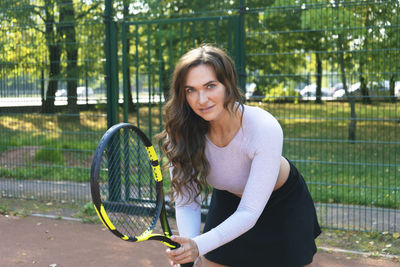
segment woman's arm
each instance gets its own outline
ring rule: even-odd
[[[282,129],[278,122],[269,114],[268,119],[261,122],[251,135],[251,139],[249,144],[250,148],[253,152],[253,157],[250,172],[241,200],[237,209],[234,213],[218,226],[208,232],[193,238],[196,243],[199,250],[199,254],[202,255],[238,237],[249,230],[254,226],[264,209],[273,190],[277,180],[280,168],[283,140],[283,134]],[[229,179],[229,177],[224,177],[224,179]]]

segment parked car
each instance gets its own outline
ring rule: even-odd
[[[77,87],[77,95],[79,98],[84,97],[86,97],[86,87],[82,86],[78,86],[80,87]],[[67,90],[65,89],[58,89],[55,94],[56,97],[67,97]],[[87,94],[88,97],[90,97],[94,95],[94,92],[92,88],[88,87]]]
[[[67,90],[65,89],[58,89],[55,94],[56,97],[67,97]]]
[[[316,84],[309,84],[311,85],[306,85],[300,92],[300,94],[303,99],[310,100],[315,99],[316,95],[316,88],[317,88]],[[321,89],[321,93],[322,97],[330,97],[332,96],[332,92],[330,88],[326,88],[324,87],[322,88]]]
[[[254,92],[256,88],[256,84],[254,83],[247,83],[246,86],[246,91],[245,95],[246,99],[250,99],[253,95]]]
[[[333,97],[334,99],[341,98],[345,96],[345,90],[342,84],[342,88],[337,90],[333,93]],[[357,92],[360,88],[361,83],[359,82],[356,83],[351,85],[348,89],[348,91],[349,93],[353,93]]]
[[[331,87],[332,94],[333,94],[337,91],[343,89],[344,89],[343,84],[344,83],[337,83]]]
[[[383,96],[388,95],[388,91],[390,90],[390,82],[386,80],[385,80],[381,82],[372,81],[367,84],[368,91],[370,96]],[[361,95],[361,84],[362,83],[358,82],[353,84],[348,88],[348,92],[359,96]],[[340,98],[345,96],[345,90],[343,89],[339,89],[339,90],[334,91],[333,98]],[[400,82],[396,82],[398,89],[400,92]],[[395,94],[396,96],[396,86],[395,84]]]
[[[80,97],[86,97],[86,87],[82,86],[78,87],[77,88],[77,96]],[[89,97],[94,95],[94,92],[92,88],[88,87],[87,90],[87,96]]]

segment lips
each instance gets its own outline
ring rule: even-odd
[[[200,112],[205,113],[209,112],[210,111],[214,108],[214,104],[213,106],[211,106],[204,108],[199,108]]]

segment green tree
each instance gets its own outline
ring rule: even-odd
[[[121,17],[126,21],[135,21],[152,20],[153,23],[147,24],[140,24],[130,25],[127,31],[128,46],[130,67],[129,71],[134,79],[132,88],[147,86],[149,91],[153,94],[160,91],[168,99],[170,77],[177,59],[185,52],[191,48],[205,42],[216,43],[221,45],[227,48],[226,41],[228,33],[227,28],[227,22],[205,21],[192,22],[188,21],[182,22],[177,21],[165,22],[166,19],[176,19],[183,14],[187,17],[211,16],[217,14],[224,14],[221,5],[222,1],[175,1],[168,0],[164,1],[141,1],[129,2],[125,1],[116,3],[116,17]],[[213,13],[208,11],[213,9]]]
[[[306,80],[304,76],[298,74],[305,66],[306,62],[305,58],[301,55],[301,49],[304,45],[304,36],[299,34],[296,30],[300,29],[301,21],[301,10],[292,9],[289,1],[281,1],[277,2],[273,1],[262,2],[264,3],[251,2],[251,5],[258,8],[250,8],[250,14],[246,14],[246,64],[248,72],[251,77],[249,81],[254,81],[257,85],[255,94],[262,95],[269,92],[272,88],[283,87],[294,90],[293,86],[288,85]]]
[[[32,38],[29,43],[20,43],[18,53],[10,49],[4,54],[14,55],[16,62],[20,64],[28,59],[35,61],[35,64],[30,64],[37,68],[36,77],[40,77],[45,69],[47,73],[47,87],[44,93],[42,105],[42,111],[46,113],[53,113],[55,110],[55,94],[61,81],[67,81],[68,97],[68,105],[71,113],[77,113],[77,82],[82,76],[81,66],[78,65],[79,57],[89,57],[90,53],[95,54],[98,59],[101,46],[93,46],[89,49],[83,49],[79,46],[79,42],[93,35],[92,40],[102,40],[103,37],[96,32],[91,34],[90,31],[85,31],[86,36],[76,36],[76,29],[79,25],[79,21],[88,17],[88,15],[94,9],[97,13],[97,17],[101,13],[100,2],[94,2],[89,5],[76,4],[71,0],[40,0],[32,1],[25,0],[21,1],[8,1],[7,3],[1,2],[4,8],[0,15],[5,21],[12,21],[14,30],[13,36],[22,36],[22,39]],[[98,61],[90,60],[86,61],[82,60],[83,64],[89,65],[84,73],[87,77],[88,69],[95,70],[96,74],[92,73],[93,76],[99,77],[99,67],[94,67],[102,64]],[[31,56],[24,56],[20,51],[30,51]],[[24,72],[28,72],[27,65],[24,68]],[[96,14],[94,11],[91,17],[93,18]],[[78,12],[74,9],[78,8]],[[33,33],[30,29],[34,29]]]
[[[60,13],[59,22],[58,33],[63,44],[63,49],[65,50],[67,63],[63,74],[67,82],[68,109],[70,113],[75,114],[80,113],[77,104],[77,82],[81,76],[81,66],[78,66],[78,58],[79,44],[76,37],[76,28],[82,18],[86,17],[92,10],[96,10],[99,6],[99,2],[92,3],[86,10],[78,9],[78,12],[75,11],[76,8],[72,0],[58,0],[59,12]],[[81,56],[85,56],[82,53]]]
[[[334,1],[327,5],[323,5],[319,8],[315,8],[315,6],[308,7],[305,0],[302,4],[303,11],[302,14],[302,22],[303,28],[312,31],[323,31],[324,34],[323,39],[330,43],[325,45],[326,49],[331,49],[336,52],[330,55],[335,55],[339,66],[339,71],[341,75],[341,79],[345,92],[350,104],[350,121],[348,134],[350,140],[355,140],[356,126],[355,100],[353,94],[349,94],[348,89],[348,78],[350,71],[353,67],[353,54],[349,52],[350,48],[350,44],[354,37],[348,29],[362,26],[360,19],[354,15],[353,9],[338,1]]]
[[[400,10],[400,3],[397,1],[384,1],[376,4],[367,6],[365,12],[366,28],[365,39],[363,45],[363,50],[367,51],[369,55],[365,67],[371,75],[370,80],[382,85],[383,85],[384,81],[389,81],[384,85],[389,87],[389,92],[385,95],[389,95],[391,101],[396,101],[395,92],[395,82],[399,77],[398,75],[400,67],[400,51],[399,46],[400,40],[400,36],[398,28],[400,24],[399,12]],[[378,94],[383,92],[375,92]]]
[[[26,85],[27,79],[31,80],[31,83],[35,83],[35,79],[38,79],[44,68],[45,56],[46,52],[45,47],[40,46],[44,39],[44,31],[37,31],[31,29],[40,29],[38,18],[32,15],[31,8],[26,8],[27,1],[0,1],[0,17],[1,21],[0,38],[0,66],[4,70],[2,78],[6,83],[5,89],[9,92],[12,87],[15,91],[13,94],[18,96],[19,92],[26,91],[21,86],[21,80]],[[13,83],[13,87],[9,86]]]

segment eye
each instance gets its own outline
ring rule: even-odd
[[[193,88],[186,87],[188,88],[185,88],[185,92],[187,93],[191,93],[195,91],[194,90]]]
[[[207,87],[209,89],[215,88],[216,85],[214,84],[208,84]]]

